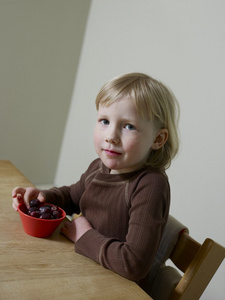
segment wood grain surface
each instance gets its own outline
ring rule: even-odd
[[[20,218],[18,213],[13,210],[11,192],[14,187],[18,186],[27,187],[33,185],[10,161],[0,161],[0,270],[0,300],[17,299],[29,300],[44,299],[83,299],[87,300],[92,299],[130,299],[151,299],[143,290],[134,283],[97,264],[91,260],[74,252],[74,244],[60,234],[61,224],[50,238],[36,238],[28,235],[24,232]]]

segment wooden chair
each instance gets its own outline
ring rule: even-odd
[[[211,239],[207,238],[202,245],[200,244],[192,238],[190,236],[187,232],[183,232],[179,238],[177,243],[174,248],[170,256],[171,261],[173,262],[178,269],[184,273],[182,277],[177,285],[174,289],[169,299],[172,300],[183,299],[191,300],[199,299],[202,294],[211,280],[217,270],[225,257],[225,248]]]
[[[163,236],[149,277],[148,286],[145,292],[149,293],[154,300],[198,300],[222,262],[225,257],[225,248],[211,239],[207,238],[202,245],[195,240],[188,234],[188,229],[173,217],[170,216]],[[164,263],[170,259],[175,266],[168,266]]]

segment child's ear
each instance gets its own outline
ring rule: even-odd
[[[151,148],[154,150],[157,150],[161,148],[166,142],[168,138],[168,130],[166,129],[161,129],[157,134],[157,135],[153,144]]]

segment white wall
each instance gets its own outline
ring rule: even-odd
[[[135,71],[145,72],[169,85],[176,95],[180,103],[181,109],[180,129],[182,140],[181,153],[168,171],[172,189],[171,213],[189,227],[192,236],[201,242],[208,236],[225,246],[225,220],[224,216],[225,208],[225,189],[224,178],[225,161],[224,157],[225,141],[223,129],[225,128],[225,95],[224,91],[225,69],[225,2],[208,0],[189,1],[111,0],[106,1],[94,0],[92,4],[85,36],[77,78],[75,83],[71,107],[63,142],[55,180],[57,185],[74,183],[95,156],[92,139],[93,129],[96,115],[94,103],[95,97],[103,84],[114,76],[123,73]],[[225,263],[223,263],[201,299],[224,299],[225,289],[224,285],[225,271]]]
[[[40,1],[20,0],[14,1],[0,0],[0,120],[0,160],[11,160],[33,183],[53,183],[57,162],[72,94],[84,31],[89,10],[90,0],[80,1],[62,0],[46,0]]]

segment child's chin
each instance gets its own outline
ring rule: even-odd
[[[104,159],[106,160],[102,160],[105,166],[111,170],[119,171],[120,169],[120,168],[118,164],[119,163],[114,162],[114,160],[112,159]]]

